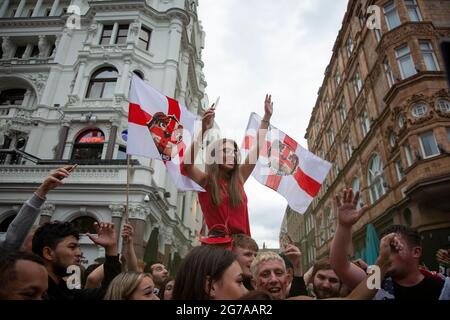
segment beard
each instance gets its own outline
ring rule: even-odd
[[[329,298],[340,297],[339,290],[329,289],[315,289],[314,292],[316,296],[317,299],[325,299]]]

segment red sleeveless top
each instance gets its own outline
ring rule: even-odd
[[[200,205],[204,216],[205,222],[209,230],[215,225],[218,224],[225,225],[226,223],[231,234],[245,234],[251,237],[249,223],[247,201],[247,197],[242,183],[240,183],[241,194],[243,202],[241,206],[233,207],[229,203],[229,199],[227,189],[227,183],[223,180],[219,180],[222,197],[222,201],[220,206],[215,206],[212,204],[209,186],[205,188],[206,192],[199,192],[198,195]]]

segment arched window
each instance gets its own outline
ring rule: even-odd
[[[1,220],[0,227],[0,233],[5,233],[7,230],[9,226],[12,222],[16,216],[15,214],[10,216],[9,216],[2,221]]]
[[[428,108],[426,104],[424,103],[418,103],[414,105],[411,110],[413,116],[417,118],[419,118],[423,117],[427,114]]]
[[[83,234],[87,233],[96,234],[96,231],[94,227],[94,223],[98,221],[97,220],[89,216],[82,216],[75,219],[71,222],[74,227],[81,233]]]
[[[74,160],[100,160],[102,156],[103,147],[105,139],[103,132],[97,129],[91,129],[81,133],[77,138],[75,142],[71,159]]]
[[[328,233],[328,239],[330,239],[334,236],[335,232],[334,221],[334,217],[333,212],[331,208],[328,208],[327,211],[327,215]]]
[[[25,89],[10,89],[6,90],[3,90],[0,94],[0,105],[22,105],[26,91],[28,91]]]
[[[446,100],[443,99],[438,101],[438,107],[441,112],[448,113],[450,112],[450,102],[447,100]]]
[[[97,70],[92,76],[89,85],[87,93],[86,98],[94,98],[92,99],[101,98],[111,98],[113,97],[116,85],[118,74],[116,69],[112,67],[108,67]]]
[[[140,79],[144,80],[144,76],[142,72],[138,70],[134,70],[133,73],[139,77]]]
[[[371,203],[373,203],[383,196],[386,192],[384,186],[383,164],[379,155],[375,154],[371,159],[369,163],[368,172],[368,182],[370,193]]]
[[[358,192],[360,192],[360,196],[359,201],[357,207],[359,210],[364,204],[364,202],[363,197],[361,192],[360,181],[358,178],[355,178],[352,182],[352,190],[354,193],[355,194]]]

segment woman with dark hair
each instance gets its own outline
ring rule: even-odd
[[[234,300],[238,299],[248,292],[243,283],[243,274],[235,253],[213,246],[200,246],[195,248],[186,256],[179,269],[175,281],[173,293],[173,300]]]
[[[175,279],[171,277],[169,277],[169,278],[165,280],[159,292],[158,296],[160,299],[161,300],[172,300],[174,284],[175,283]]]
[[[210,231],[216,225],[226,225],[231,234],[243,234],[251,236],[248,216],[247,199],[243,186],[251,174],[256,164],[261,148],[266,145],[264,141],[265,133],[268,128],[273,111],[273,104],[270,95],[266,95],[264,106],[265,114],[258,131],[257,140],[252,145],[248,156],[242,164],[239,158],[239,149],[235,141],[228,139],[217,140],[208,148],[205,172],[195,166],[195,161],[199,148],[203,148],[203,137],[214,125],[215,109],[214,105],[203,114],[201,135],[199,139],[194,140],[184,159],[183,167],[188,177],[207,191],[198,193],[199,202],[203,212],[206,225]]]

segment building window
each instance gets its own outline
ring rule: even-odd
[[[389,62],[387,57],[386,57],[383,63],[384,70],[388,81],[389,87],[391,87],[394,85],[395,81],[392,70],[391,69]]]
[[[427,132],[420,134],[420,143],[422,151],[423,157],[424,158],[428,158],[439,155],[440,153],[433,131],[427,131]]]
[[[119,25],[119,26],[116,39],[115,44],[125,44],[127,39],[128,33],[129,25]]]
[[[396,171],[398,180],[399,181],[403,180],[405,176],[404,171],[403,164],[401,159],[397,159],[395,162]]]
[[[408,46],[406,45],[405,45],[395,50],[397,60],[401,74],[402,79],[405,79],[414,75],[417,73],[411,54]]]
[[[439,100],[438,103],[438,108],[441,112],[448,113],[450,112],[450,102],[447,100]]]
[[[399,114],[401,115],[398,118],[398,122],[399,128],[403,128],[405,126],[406,122],[406,120],[403,114]]]
[[[339,113],[342,125],[344,123],[347,117],[347,112],[346,107],[344,102],[342,102],[340,107],[339,109]]]
[[[423,117],[427,114],[428,108],[426,104],[424,103],[418,103],[413,106],[411,110],[413,116],[417,118],[419,118]]]
[[[422,52],[424,59],[424,61],[426,66],[426,70],[431,71],[437,71],[439,70],[436,58],[431,42],[427,41],[421,41],[420,44],[420,48]]]
[[[405,4],[407,8],[409,16],[411,21],[416,21],[414,22],[420,21],[422,20],[419,8],[418,9],[417,1],[415,0],[405,0]]]
[[[0,93],[0,105],[22,105],[27,89],[9,89],[5,90]]]
[[[328,96],[327,96],[324,101],[324,104],[326,111],[329,111],[330,107],[330,104]]]
[[[319,227],[320,228],[319,235],[319,246],[322,246],[325,242],[325,230],[324,219],[320,218]]]
[[[126,146],[119,146],[117,156],[116,158],[119,160],[123,160],[127,159]]]
[[[357,71],[354,76],[353,79],[353,84],[354,88],[355,94],[357,97],[361,91],[362,87],[362,83],[361,78],[359,72],[360,71]]]
[[[151,32],[151,31],[143,27],[140,30],[139,34],[138,45],[139,48],[145,51],[148,51],[149,47]]]
[[[80,134],[75,141],[74,147],[71,159],[74,160],[101,160],[105,138],[103,132],[97,129],[90,129]]]
[[[394,1],[392,1],[385,5],[383,9],[388,29],[389,30],[391,30],[397,27],[401,24],[397,9],[395,5]]]
[[[51,8],[46,8],[45,11],[45,16],[50,16],[51,10]]]
[[[87,93],[86,98],[91,98],[95,99],[102,98],[112,98],[114,93],[118,74],[116,69],[112,67],[106,67],[108,68],[103,68],[94,73],[90,81]]]
[[[334,133],[332,128],[329,128],[327,132],[328,140],[328,141],[331,147],[332,143],[333,145],[334,139]]]
[[[351,57],[354,47],[353,41],[350,35],[346,43],[347,54],[349,58]]]
[[[14,215],[9,216],[3,220],[0,224],[0,233],[6,233],[8,229],[9,226],[12,222],[16,216],[16,214],[12,214]]]
[[[339,166],[336,160],[335,160],[333,164],[334,173],[335,175],[335,177],[336,179],[339,174]]]
[[[16,58],[17,58],[21,59],[23,56],[26,50],[26,46],[18,46],[16,49],[14,56]]]
[[[370,126],[371,126],[369,117],[367,113],[368,112],[363,112],[360,119],[361,121],[362,130],[363,136],[364,137],[367,135],[370,130]]]
[[[108,45],[110,42],[111,36],[112,38],[113,25],[104,25],[103,28],[102,34],[100,40],[100,45]]]
[[[29,9],[26,15],[26,17],[32,17],[33,11],[33,9]]]
[[[334,235],[335,231],[334,222],[334,217],[333,212],[331,208],[328,208],[327,210],[328,234],[328,239],[331,239]]]
[[[382,35],[381,29],[375,28],[374,31],[375,37],[378,43],[381,41]]]
[[[391,133],[389,137],[389,140],[391,147],[395,147],[396,143],[397,143],[397,139],[394,133]]]
[[[341,81],[341,75],[339,71],[339,69],[337,69],[336,72],[335,76],[336,86],[339,86]]]
[[[345,143],[345,146],[344,146],[347,159],[348,162],[351,158],[353,151],[353,149],[350,138],[349,137]]]
[[[81,234],[85,234],[87,233],[94,234],[98,233],[94,227],[94,223],[98,222],[97,220],[89,216],[82,216],[73,220],[71,223]]]
[[[39,53],[39,49],[37,45],[34,45],[30,56],[32,58],[38,57],[40,52]]]
[[[138,70],[134,70],[133,73],[139,77],[140,79],[144,80],[144,76],[142,72]]]
[[[410,167],[413,163],[413,159],[411,150],[409,146],[410,145],[405,144],[403,147],[405,154],[405,155],[407,162],[408,167]]]
[[[363,197],[361,193],[360,182],[361,181],[357,178],[355,178],[352,182],[351,186],[354,193],[355,195],[358,191],[360,193],[359,204],[358,202],[357,208],[359,209],[363,207],[364,205]]]
[[[381,159],[376,153],[369,162],[368,177],[368,183],[370,191],[370,198],[372,204],[382,197],[385,193],[383,169],[383,165]]]
[[[448,141],[450,141],[450,128],[447,128],[447,133]]]

